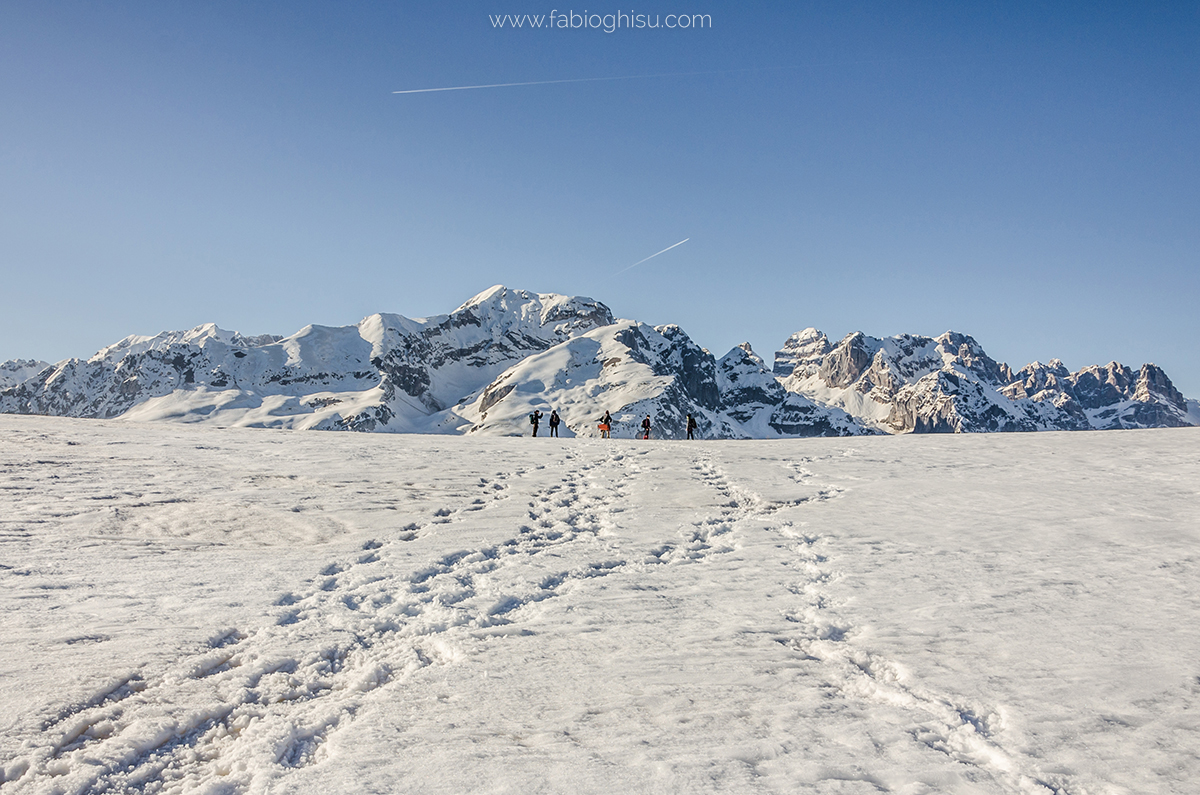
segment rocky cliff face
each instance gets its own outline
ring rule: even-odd
[[[718,391],[729,406],[730,416],[738,422],[745,424],[754,423],[765,412],[771,412],[784,400],[787,394],[773,374],[767,370],[763,359],[754,353],[749,343],[743,343],[733,349],[718,361],[716,367]]]
[[[1163,427],[1195,424],[1186,401],[1159,367],[1148,363],[1138,374],[1117,363],[1088,367],[1072,373],[1057,359],[1045,365],[1036,362],[1017,371],[990,358],[972,337],[952,331],[935,338],[907,335],[881,339],[855,333],[830,346],[819,332],[809,329],[792,336],[776,357],[775,372],[786,388],[822,403],[838,405],[862,421],[890,432],[981,432]]]
[[[825,356],[832,350],[827,335],[811,327],[791,335],[785,342],[783,347],[775,353],[773,373],[779,377],[795,376],[800,378],[815,375]]]
[[[1012,380],[1000,388],[1001,393],[1013,400],[1028,400],[1054,406],[1070,418],[1064,425],[1074,424],[1077,428],[1115,429],[1122,428],[1177,427],[1192,424],[1186,399],[1173,385],[1165,373],[1154,364],[1144,364],[1137,373],[1117,362],[1089,366],[1072,373],[1056,358],[1045,365],[1035,362],[1012,374]]]
[[[746,342],[733,349],[717,363],[718,387],[727,416],[750,438],[769,438],[773,435],[786,436],[844,436],[871,433],[875,430],[835,407],[819,405],[802,395],[785,390],[779,380]]]

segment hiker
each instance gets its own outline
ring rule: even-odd
[[[645,419],[643,420],[641,425],[643,432],[643,439],[647,440],[650,438],[651,426],[651,420],[650,415],[647,415]]]
[[[599,428],[601,434],[601,438],[611,438],[611,425],[612,421],[610,412],[606,410],[600,421]]]
[[[694,433],[697,427],[696,421],[691,414],[687,414],[686,423],[687,439],[692,440],[695,438]]]
[[[531,413],[529,418],[533,427],[532,436],[537,438],[540,420],[543,415],[540,411],[535,409],[534,413]]]
[[[550,433],[552,437],[559,437],[558,428],[561,420],[556,410],[552,410],[549,419]]]

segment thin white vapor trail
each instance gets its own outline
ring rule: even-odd
[[[612,81],[672,77],[728,74],[798,68],[797,67],[756,67],[736,69],[653,74],[617,76],[518,82],[415,89],[393,91],[392,94],[409,94],[506,87],[606,81]]]
[[[540,81],[517,82],[507,83],[416,89],[393,91],[392,94],[409,94],[465,90],[503,87],[540,85],[602,81],[625,80],[643,77],[653,77],[666,75],[640,75],[636,76],[606,77],[567,79]]]
[[[781,66],[749,67],[730,69],[636,75],[548,80],[428,88],[399,90],[391,92],[395,94],[410,94],[508,87],[628,80],[673,77],[736,74],[753,72],[782,71],[820,67],[855,65],[874,63],[888,63],[915,60],[941,60],[946,56],[930,56],[929,58],[907,59],[861,59]]]
[[[685,239],[643,259],[613,274],[614,276],[625,272],[645,262],[690,240],[690,238],[685,238]]]

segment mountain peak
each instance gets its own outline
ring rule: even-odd
[[[821,357],[828,353],[832,347],[826,335],[817,329],[810,327],[793,334],[786,340],[783,347],[775,353],[773,373],[780,377],[786,377],[794,374],[805,375],[815,371]]]
[[[496,284],[478,293],[466,301],[450,314],[454,314],[495,301],[496,299],[505,297],[509,292],[508,288],[501,284]]]

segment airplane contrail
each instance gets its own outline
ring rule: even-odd
[[[633,75],[609,77],[599,77],[518,82],[415,89],[393,91],[392,94],[410,94],[491,88],[500,87],[525,86],[606,81],[612,81],[668,77],[713,75],[800,68],[792,66],[784,67],[757,67],[723,70]]]
[[[516,82],[398,90],[390,93],[397,94],[410,94],[508,87],[610,81],[672,77],[716,75],[771,71],[781,71],[829,66],[900,62],[914,60],[939,60],[949,56],[931,56],[927,58],[909,59],[863,59],[782,66],[748,67],[731,69],[618,76]]]
[[[668,75],[639,75],[635,76],[605,77],[519,82],[432,88],[416,89],[393,91],[392,94],[408,94],[453,91],[502,87],[523,86],[604,81],[625,80],[646,77],[656,77]]]
[[[643,259],[613,274],[614,276],[625,272],[645,262],[690,240],[690,238],[685,238],[685,239]]]
[[[930,55],[923,58],[877,58],[816,62],[812,64],[793,64],[789,66],[747,66],[740,68],[721,68],[714,70],[699,72],[664,72],[657,74],[625,74],[619,77],[578,77],[562,80],[529,80],[523,83],[487,83],[480,85],[448,85],[435,89],[405,89],[401,91],[392,91],[392,94],[429,94],[433,91],[467,91],[471,89],[504,89],[514,85],[553,85],[559,83],[600,83],[609,80],[638,80],[656,77],[699,77],[703,74],[738,74],[746,72],[775,72],[827,66],[856,66],[864,64],[894,64],[900,62],[934,60],[947,60],[950,55]]]

